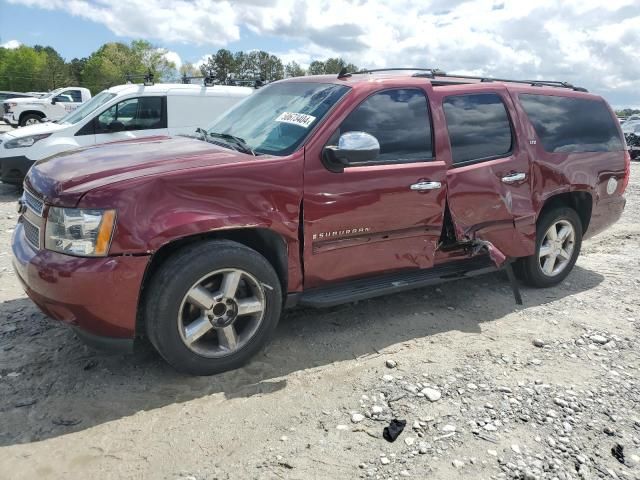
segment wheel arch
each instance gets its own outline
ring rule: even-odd
[[[551,196],[546,199],[538,215],[539,220],[545,213],[555,208],[564,207],[569,207],[576,211],[581,221],[582,231],[583,238],[587,231],[590,223],[593,206],[593,198],[590,192],[586,191],[573,191],[556,194]]]
[[[18,121],[20,124],[25,116],[31,114],[39,116],[41,118],[45,118],[46,116],[44,113],[36,110],[28,110],[21,112]]]
[[[288,245],[283,236],[271,229],[258,227],[219,230],[178,238],[163,245],[157,250],[152,255],[143,278],[139,297],[136,321],[136,337],[144,336],[146,332],[142,312],[147,285],[155,273],[170,256],[177,251],[189,245],[211,240],[231,240],[248,247],[256,251],[266,258],[273,267],[277,274],[281,284],[283,295],[286,295],[288,283]]]

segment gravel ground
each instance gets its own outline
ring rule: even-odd
[[[18,195],[14,189],[0,184],[0,467],[0,479],[66,478],[243,479],[429,478],[440,479],[640,479],[640,389],[639,384],[640,288],[640,164],[633,164],[626,213],[612,229],[585,243],[575,270],[559,287],[545,290],[523,289],[524,306],[516,306],[504,275],[495,274],[321,311],[299,309],[286,313],[274,342],[243,369],[209,378],[190,378],[175,373],[148,348],[128,357],[97,354],[81,344],[68,329],[44,317],[24,295],[11,269],[9,241],[16,218],[14,205]],[[394,443],[383,440],[383,429],[393,418],[406,421],[406,427]]]

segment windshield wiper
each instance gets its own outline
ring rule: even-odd
[[[221,139],[223,146],[228,146],[237,151],[255,156],[257,155],[250,146],[246,142],[244,139],[229,134],[213,132],[209,132],[199,127],[195,132],[201,135],[203,140],[215,143],[215,139]]]

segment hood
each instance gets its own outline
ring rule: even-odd
[[[70,207],[75,206],[83,195],[90,190],[113,183],[151,175],[158,175],[180,170],[242,162],[253,159],[253,156],[225,149],[197,139],[185,137],[149,137],[147,138],[105,144],[63,153],[36,162],[29,171],[25,181],[28,188],[42,196],[47,203]]]
[[[53,133],[66,128],[69,125],[63,125],[51,122],[46,122],[27,126],[5,132],[6,137],[15,138],[22,138],[33,135],[49,133]]]
[[[46,102],[51,102],[51,98],[45,98],[47,99],[36,97],[21,97],[19,98],[10,98],[6,99],[3,103],[14,103],[22,105],[29,104],[35,104],[40,105]]]

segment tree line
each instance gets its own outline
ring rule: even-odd
[[[19,91],[46,91],[65,86],[82,86],[90,89],[93,94],[111,86],[125,83],[128,75],[132,77],[134,82],[139,82],[146,73],[153,73],[155,82],[176,82],[185,77],[212,76],[217,83],[229,83],[237,79],[273,81],[287,77],[322,74],[338,74],[343,67],[350,71],[358,71],[357,67],[339,58],[330,58],[325,61],[313,61],[306,70],[294,61],[284,64],[279,57],[264,51],[232,52],[223,48],[209,56],[204,64],[199,67],[186,63],[177,69],[175,64],[164,58],[165,51],[144,40],[135,40],[128,44],[117,42],[106,43],[88,56],[67,61],[52,47],[36,45],[32,47],[23,45],[13,49],[0,48],[0,90]]]
[[[330,58],[325,61],[312,61],[307,71],[293,60],[285,65],[279,57],[264,51],[252,51],[248,52],[240,51],[233,53],[226,49],[221,49],[208,57],[206,63],[200,67],[200,74],[205,75],[212,75],[220,84],[235,79],[259,79],[265,81],[273,81],[288,77],[325,74],[338,74],[343,67],[350,71],[358,71],[358,67],[339,58]],[[191,75],[196,69],[190,64],[185,64],[181,69],[182,75]]]

